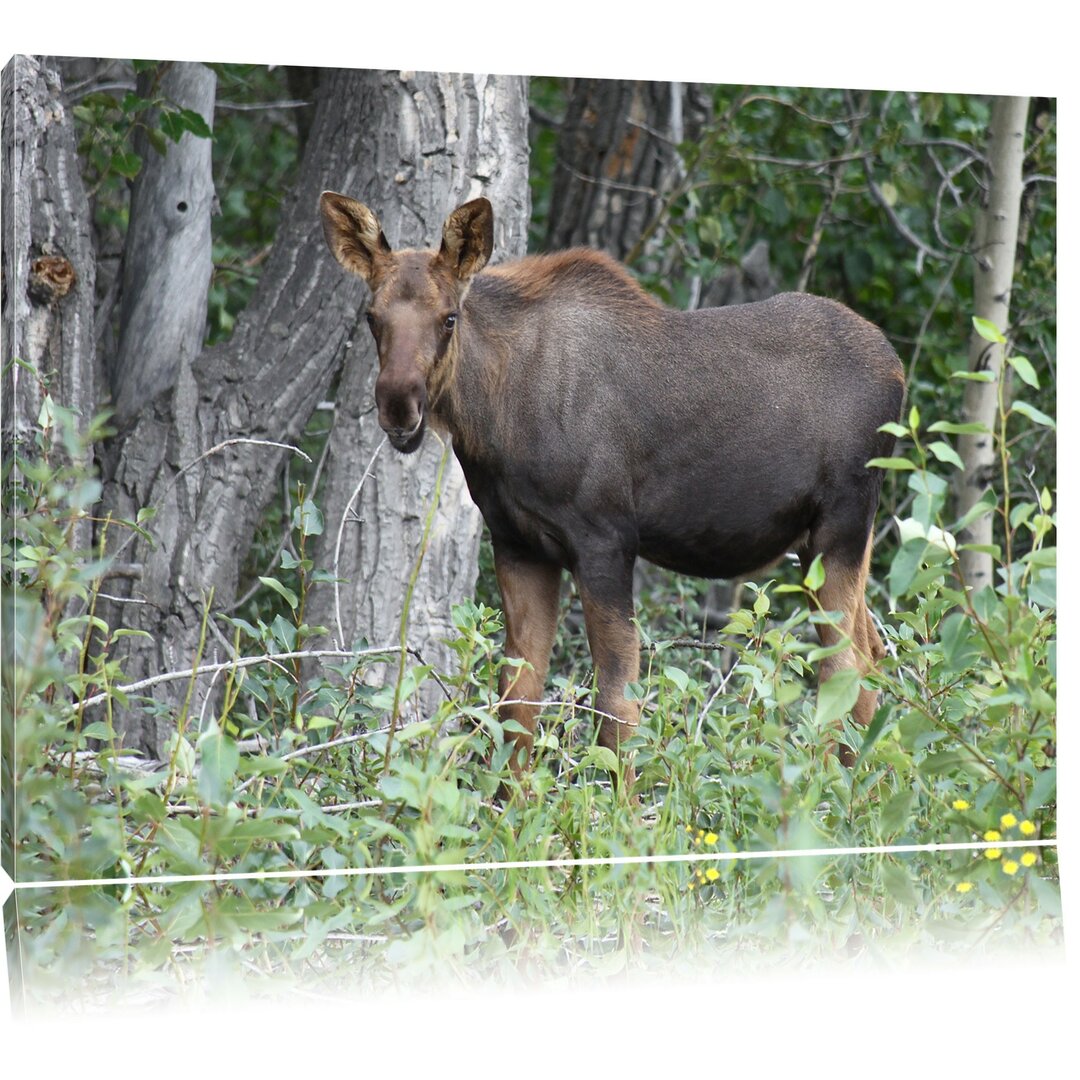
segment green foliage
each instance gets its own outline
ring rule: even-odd
[[[279,963],[300,967],[359,929],[380,939],[362,964],[422,972],[448,960],[488,971],[547,958],[572,939],[590,970],[620,970],[654,950],[707,941],[710,956],[799,937],[799,928],[833,920],[827,948],[880,926],[936,943],[1016,918],[1022,935],[1058,926],[1054,850],[1011,848],[1016,841],[1056,837],[1056,668],[1053,313],[1054,207],[1033,184],[996,430],[1001,469],[992,491],[970,514],[993,514],[995,583],[973,595],[964,586],[948,490],[959,461],[960,406],[970,329],[970,281],[957,262],[920,258],[869,192],[861,156],[869,155],[880,196],[913,232],[936,247],[968,243],[978,160],[954,173],[941,212],[927,194],[981,136],[987,102],[944,95],[871,95],[854,153],[850,104],[838,91],[717,91],[714,127],[684,154],[692,183],[662,226],[689,254],[688,271],[710,275],[764,235],[786,285],[799,278],[812,224],[826,210],[810,287],[840,297],[887,328],[910,364],[909,411],[894,454],[872,463],[886,473],[887,532],[876,553],[872,602],[889,653],[870,676],[838,675],[816,692],[819,647],[809,600],[825,581],[820,562],[801,575],[785,565],[746,592],[712,638],[707,599],[696,583],[666,575],[648,581],[639,600],[644,672],[629,691],[642,705],[642,723],[627,747],[637,758],[639,806],[611,788],[612,754],[596,745],[592,673],[575,596],[563,621],[531,772],[514,781],[499,708],[501,612],[489,560],[476,598],[454,609],[453,666],[439,672],[406,651],[360,649],[310,665],[301,656],[320,629],[304,621],[310,585],[329,575],[311,560],[309,539],[325,527],[311,489],[315,466],[293,465],[246,576],[260,586],[229,617],[214,615],[238,651],[205,715],[176,732],[163,763],[138,762],[120,745],[111,718],[116,707],[154,708],[126,685],[110,649],[119,634],[95,613],[104,564],[71,540],[101,491],[81,462],[104,429],[98,420],[85,433],[49,399],[33,452],[11,460],[5,480],[3,717],[6,758],[4,860],[19,879],[116,878],[73,907],[64,895],[19,897],[35,964],[48,971],[92,928],[105,955],[163,964],[177,942],[263,943]],[[295,131],[284,111],[218,113],[214,168],[222,197],[210,337],[226,334],[251,290],[296,158]],[[899,857],[855,865],[843,857],[685,862],[643,880],[633,868],[549,868],[519,875],[474,869],[483,863],[979,840],[1001,845],[915,864]],[[89,100],[87,153],[103,193],[135,166],[121,156],[144,108]],[[215,872],[316,874],[205,890],[188,883],[125,887],[132,876]],[[218,69],[223,94],[242,104],[283,91],[280,74],[229,65]],[[880,706],[868,730],[853,730],[846,714],[861,685],[881,690]],[[1053,120],[1032,150],[1031,167],[1053,174]],[[859,753],[851,771],[828,753],[839,737]],[[554,112],[562,87],[538,81],[538,102]],[[326,425],[318,419],[304,445],[316,452]],[[438,687],[436,710],[420,709],[421,691]],[[418,877],[398,869],[422,864],[442,868]],[[679,300],[680,282],[650,284]],[[340,876],[346,867],[380,870],[371,876]],[[184,119],[178,115],[160,130],[170,139]],[[853,898],[874,895],[873,915]],[[515,794],[495,802],[500,782]],[[533,207],[545,207],[541,178]]]

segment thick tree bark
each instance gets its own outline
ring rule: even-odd
[[[25,443],[36,426],[46,390],[54,402],[87,416],[97,400],[94,355],[94,310],[95,264],[91,238],[89,209],[80,176],[75,137],[70,118],[62,103],[60,81],[56,72],[39,59],[17,55],[3,70],[3,300],[3,454]],[[72,541],[83,544],[89,539],[88,525]]]
[[[692,84],[594,79],[576,79],[573,83],[559,134],[545,247],[555,250],[581,244],[603,249],[622,261],[640,246],[663,208],[664,199],[683,176],[678,143],[696,137],[709,111]]]
[[[495,262],[525,254],[528,209],[527,83],[522,78],[412,73],[372,74],[370,113],[365,122],[372,134],[364,153],[326,178],[326,186],[360,199],[374,209],[393,248],[438,246],[446,214],[463,202],[483,194],[492,201],[496,213]],[[443,448],[430,433],[418,453],[403,457],[384,445],[356,499],[352,498],[383,436],[376,419],[373,390],[378,363],[369,331],[357,316],[340,385],[322,492],[317,495],[327,522],[316,553],[318,563],[344,579],[336,593],[332,585],[320,585],[313,594],[309,621],[331,628],[333,638],[347,647],[361,634],[377,645],[397,641],[408,580],[419,552]],[[452,454],[443,477],[441,499],[408,617],[407,640],[429,663],[444,664],[451,654],[443,641],[451,635],[451,605],[473,594],[482,524]],[[356,305],[367,304],[356,286]]]
[[[975,262],[975,314],[995,324],[1006,336],[1008,332],[1010,298],[1014,269],[1023,190],[1024,139],[1029,100],[1025,97],[1001,97],[994,100],[989,133],[990,187],[976,223]],[[969,349],[969,369],[993,374],[990,382],[968,381],[965,387],[963,421],[983,424],[988,433],[959,436],[958,451],[965,464],[956,487],[957,517],[964,515],[980,500],[995,476],[998,465],[995,435],[1004,353],[1002,345],[988,341],[972,331]],[[976,591],[993,582],[993,561],[990,553],[967,550],[961,552],[961,567],[967,586]],[[992,515],[986,514],[971,523],[959,539],[966,544],[987,545],[992,543]]]
[[[368,339],[359,333],[362,284],[344,274],[326,251],[316,207],[320,191],[331,186],[359,192],[382,209],[387,230],[400,241],[432,239],[455,201],[495,185],[507,211],[500,242],[508,251],[523,248],[526,181],[525,103],[523,82],[479,77],[419,76],[356,71],[326,71],[320,76],[318,100],[298,180],[283,209],[282,224],[256,293],[228,343],[178,358],[175,387],[144,404],[125,439],[104,503],[113,516],[132,519],[142,506],[155,507],[152,547],[112,529],[110,551],[128,542],[123,558],[143,567],[125,602],[109,612],[108,623],[147,631],[149,637],[123,638],[125,678],[134,679],[192,664],[199,650],[204,609],[226,610],[236,596],[240,562],[267,504],[277,495],[276,478],[289,451],[267,442],[296,442],[354,340],[359,354]],[[368,573],[399,600],[418,547],[418,535],[389,536],[399,518],[408,525],[423,517],[436,463],[430,454],[416,462],[387,462],[365,495],[378,494],[378,510],[362,503],[361,515],[386,524],[386,534],[362,553]],[[418,620],[431,619],[433,634],[417,636],[422,648],[445,634],[447,598],[467,595],[474,579],[477,520],[460,485],[449,479],[427,566],[413,601]],[[337,396],[344,403],[327,468],[331,492],[353,487],[370,453],[365,442],[377,428],[371,417],[355,428],[371,397],[369,362],[351,361]],[[154,719],[135,709],[119,719],[127,744],[156,755],[175,728],[187,686],[169,682],[153,691],[163,707]],[[350,621],[348,635],[385,640],[384,622]],[[210,686],[198,682],[188,715],[198,716]],[[225,658],[217,637],[208,632],[204,658]],[[345,606],[366,611],[360,599],[348,598]],[[340,569],[349,577],[354,567],[346,556]],[[333,498],[327,497],[328,523],[333,521]],[[133,309],[125,304],[124,337]],[[367,578],[351,578],[359,590]]]
[[[267,442],[295,442],[339,365],[354,331],[359,290],[327,256],[315,207],[328,178],[345,175],[369,155],[378,137],[379,87],[371,72],[335,71],[325,73],[306,153],[296,185],[284,205],[277,240],[255,294],[229,342],[203,351],[195,360],[181,355],[175,388],[146,405],[124,443],[118,468],[106,492],[106,506],[115,516],[131,519],[142,506],[155,507],[152,547],[137,540],[123,558],[142,565],[142,575],[132,586],[130,601],[110,615],[110,623],[145,630],[151,637],[125,638],[124,674],[131,680],[192,664],[198,650],[203,612],[213,589],[213,609],[227,608],[235,596],[241,561],[264,509],[277,492],[276,479],[288,451]],[[174,729],[185,686],[168,683],[156,697],[166,706],[152,722],[141,712],[128,712],[121,724],[129,744],[154,754]],[[196,716],[209,688],[204,680],[197,685],[192,710]],[[222,655],[212,634],[204,656]],[[111,550],[126,539],[115,529]]]

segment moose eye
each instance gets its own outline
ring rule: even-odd
[[[458,317],[458,313],[451,313],[446,316],[443,327],[445,331],[450,332],[454,329]]]
[[[372,312],[368,311],[365,316],[368,325],[373,334],[375,332],[376,327],[375,324],[375,318]]]

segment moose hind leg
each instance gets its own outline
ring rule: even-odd
[[[598,742],[619,756],[622,744],[635,730],[639,721],[639,706],[625,697],[626,685],[638,679],[640,662],[639,636],[633,621],[632,581],[633,559],[612,560],[614,568],[590,575],[579,569],[576,576],[586,621],[586,629],[597,679],[597,709],[601,712]],[[623,772],[624,789],[631,793],[636,777],[632,763],[627,762]]]
[[[822,622],[817,625],[818,636],[823,646],[837,645],[847,638],[848,646],[821,660],[819,667],[819,685],[823,684],[838,671],[854,667],[863,675],[885,651],[869,615],[865,600],[865,594],[872,540],[868,538],[861,558],[853,561],[842,549],[825,551],[822,560],[826,580],[818,592],[817,608],[840,614],[837,625]],[[869,725],[876,709],[878,696],[876,691],[862,688],[852,710],[853,721],[862,726]],[[839,745],[838,752],[841,762],[848,767],[854,765],[856,753],[847,745]],[[802,557],[804,565],[808,568],[813,557],[808,553]]]
[[[506,665],[501,669],[499,685],[500,699],[506,703],[499,708],[503,720],[513,720],[525,730],[509,733],[515,745],[509,761],[513,775],[518,776],[529,767],[539,707],[528,703],[542,701],[545,681],[557,628],[561,577],[561,568],[556,564],[522,558],[508,553],[496,547],[494,552],[496,576],[501,595],[506,623],[505,657],[526,661],[520,665]]]

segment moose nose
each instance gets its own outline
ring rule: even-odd
[[[385,378],[381,374],[376,383],[376,400],[378,407],[379,423],[396,449],[415,449],[423,426],[426,401],[426,389],[422,379],[404,379]]]

